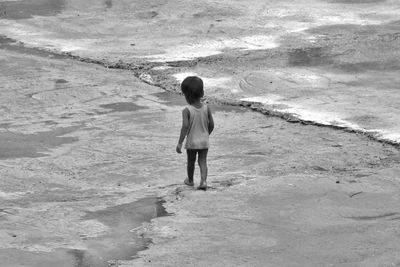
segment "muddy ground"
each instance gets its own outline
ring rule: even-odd
[[[1,51],[3,85],[1,104],[4,114],[0,144],[1,150],[1,266],[48,266],[86,266],[107,266],[107,261],[124,266],[215,266],[228,265],[259,266],[397,266],[400,262],[397,254],[400,212],[398,208],[400,157],[398,148],[373,141],[365,136],[321,127],[292,123],[239,108],[213,106],[217,128],[211,139],[209,183],[211,187],[207,192],[195,191],[181,184],[184,177],[184,156],[176,154],[174,150],[180,124],[180,111],[184,103],[181,96],[166,94],[160,89],[145,84],[126,71],[107,69],[84,63]],[[164,205],[171,216],[149,220],[166,213],[156,206],[159,195],[167,201]],[[149,250],[141,251],[137,260],[128,260],[147,245]]]
[[[396,141],[398,130],[398,18],[399,6],[396,1],[311,1],[255,1],[251,4],[235,1],[201,1],[192,6],[183,1],[126,1],[25,0],[21,1],[0,1],[0,91],[0,257],[0,266],[67,267],[83,266],[400,266],[399,239],[400,152],[398,147],[377,140]],[[191,72],[204,77],[207,96],[214,111],[216,129],[212,136],[209,157],[209,191],[196,191],[182,184],[185,174],[185,157],[175,152],[184,103],[183,97],[163,90],[176,91],[179,80]],[[369,131],[368,135],[302,123],[301,121],[340,126],[360,132]],[[222,102],[233,104],[244,102],[259,103],[252,108],[217,104]],[[268,115],[272,111],[292,114],[287,121]]]
[[[84,2],[76,0],[24,0],[20,1],[0,1],[0,34],[13,39],[26,46],[66,53],[106,65],[115,65],[121,68],[134,69],[144,80],[173,90],[181,77],[189,73],[200,75],[206,80],[210,95],[231,103],[241,99],[251,102],[261,103],[264,109],[292,115],[298,119],[365,132],[377,139],[395,143],[400,143],[399,99],[399,69],[400,25],[399,21],[400,3],[394,0],[351,0],[251,1],[218,1],[202,0],[195,3],[185,1],[89,0]]]

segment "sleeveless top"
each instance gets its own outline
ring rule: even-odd
[[[208,110],[207,105],[203,104],[202,108],[197,108],[193,106],[189,105],[187,107],[189,111],[190,115],[189,122],[189,128],[187,134],[186,142],[185,147],[187,149],[209,149],[209,135],[208,122],[209,124],[208,117]]]

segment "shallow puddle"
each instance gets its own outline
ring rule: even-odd
[[[163,206],[164,201],[160,198],[152,197],[145,197],[135,202],[116,206],[93,212],[89,212],[81,219],[86,220],[96,220],[106,225],[110,228],[110,232],[106,235],[94,238],[86,238],[87,250],[69,250],[68,253],[74,255],[75,260],[74,267],[95,266],[108,266],[108,261],[119,260],[130,260],[134,258],[138,251],[146,249],[151,242],[150,239],[138,236],[132,229],[139,227],[145,222],[148,222],[155,218],[169,215]]]
[[[10,1],[0,2],[0,19],[13,19],[15,20],[32,18],[34,16],[53,16],[58,14],[62,12],[65,7],[65,0],[24,0],[22,1]]]
[[[156,197],[146,197],[132,203],[124,204],[108,208],[94,212],[88,212],[82,219],[83,221],[88,220],[95,220],[100,222],[109,227],[109,231],[104,235],[96,237],[87,237],[80,235],[86,249],[69,249],[61,247],[50,252],[33,252],[14,249],[0,249],[0,255],[2,261],[1,266],[23,266],[27,263],[32,267],[98,267],[115,266],[116,260],[129,260],[134,259],[138,252],[145,249],[151,244],[151,240],[138,235],[132,230],[155,218],[169,215],[163,206],[164,201],[160,198]]]

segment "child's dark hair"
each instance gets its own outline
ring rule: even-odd
[[[196,76],[189,76],[185,78],[181,84],[181,90],[184,95],[185,95],[186,101],[190,104],[194,103],[197,100],[203,97],[204,95],[203,83],[202,79]]]

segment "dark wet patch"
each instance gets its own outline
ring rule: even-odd
[[[32,193],[27,193],[25,197],[19,200],[19,204],[24,205],[24,204],[29,205],[36,202],[48,203],[65,202],[71,203],[76,202],[88,201],[92,201],[95,199],[103,199],[108,197],[112,197],[112,195],[106,194],[99,195],[98,192],[93,192],[94,190],[77,191],[71,188],[56,184],[49,183],[45,183],[43,191]],[[76,177],[72,174],[67,174],[71,179]]]
[[[1,128],[5,129],[10,127],[12,124],[10,123],[0,123],[0,128]]]
[[[141,106],[131,102],[118,102],[114,103],[101,105],[99,106],[106,109],[111,109],[113,113],[114,112],[127,112],[136,111],[142,109],[147,109],[147,107],[145,106]]]
[[[325,36],[334,35],[339,38],[342,37],[348,33],[355,33],[362,34],[360,33],[368,34],[368,29],[372,29],[370,25],[364,26],[366,25],[352,24],[333,24],[329,25],[324,25],[313,28],[306,30],[307,32],[319,34],[324,34]]]
[[[62,12],[65,7],[65,0],[25,0],[21,1],[6,1],[0,3],[0,18],[5,19],[13,19],[15,20],[32,18],[34,16],[53,16],[58,14]]]
[[[199,12],[193,14],[193,17],[202,19],[207,18],[217,18],[217,20],[221,21],[221,18],[230,17],[240,16],[242,13],[241,11],[237,9],[227,8],[217,8],[213,6],[214,7],[207,7],[203,10]]]
[[[370,70],[377,71],[396,71],[400,69],[400,62],[398,58],[392,55],[397,55],[400,51],[400,25],[396,22],[390,22],[385,24],[373,25],[346,24],[326,25],[313,28],[306,31],[319,37],[314,42],[322,47],[327,49],[321,53],[322,55],[318,55],[318,51],[313,52],[315,56],[308,56],[308,53],[303,52],[293,57],[289,57],[289,61],[297,65],[315,65],[322,62],[315,62],[315,58],[324,58],[328,59],[327,64],[335,70],[353,73],[365,72]]]
[[[105,4],[107,8],[112,8],[113,7],[113,3],[112,0],[105,0]]]
[[[37,56],[42,57],[46,57],[58,59],[68,59],[71,57],[66,54],[58,54],[53,52],[40,49],[36,48],[27,47],[23,45],[23,43],[0,34],[0,49],[2,49],[19,53]]]
[[[7,37],[3,35],[0,35],[0,47],[7,45],[16,43],[17,41],[13,39]]]
[[[0,132],[0,160],[5,159],[27,157],[32,157],[30,158],[48,156],[45,152],[52,148],[60,146],[64,144],[72,143],[78,141],[78,138],[74,137],[60,137],[63,135],[71,133],[75,131],[82,126],[72,126],[70,127],[60,128],[56,128],[55,130],[30,134],[16,133],[8,131],[6,132]]]
[[[58,123],[56,121],[48,120],[43,122],[47,125],[57,125]]]
[[[321,47],[307,47],[305,48],[301,48],[290,50],[288,53],[288,64],[292,66],[313,66],[324,65],[328,64],[332,62],[325,50],[327,50]]]
[[[187,104],[187,103],[183,95],[178,95],[178,94],[166,91],[162,92],[151,94],[154,96],[155,96],[160,99],[163,104],[176,106],[186,106]]]
[[[68,81],[64,79],[58,79],[54,82],[57,84],[63,84],[68,83]]]
[[[387,213],[371,216],[356,216],[348,217],[346,218],[357,220],[373,220],[385,218],[394,216],[399,214],[396,212],[389,212],[391,213]]]
[[[316,165],[314,166],[310,167],[314,170],[322,172],[326,172],[330,170],[327,168]]]
[[[135,17],[139,18],[140,19],[151,19],[157,16],[159,14],[155,11],[148,11],[144,12],[140,12],[136,13]]]
[[[334,3],[352,4],[364,4],[379,3],[386,2],[386,0],[327,0],[327,2]]]

